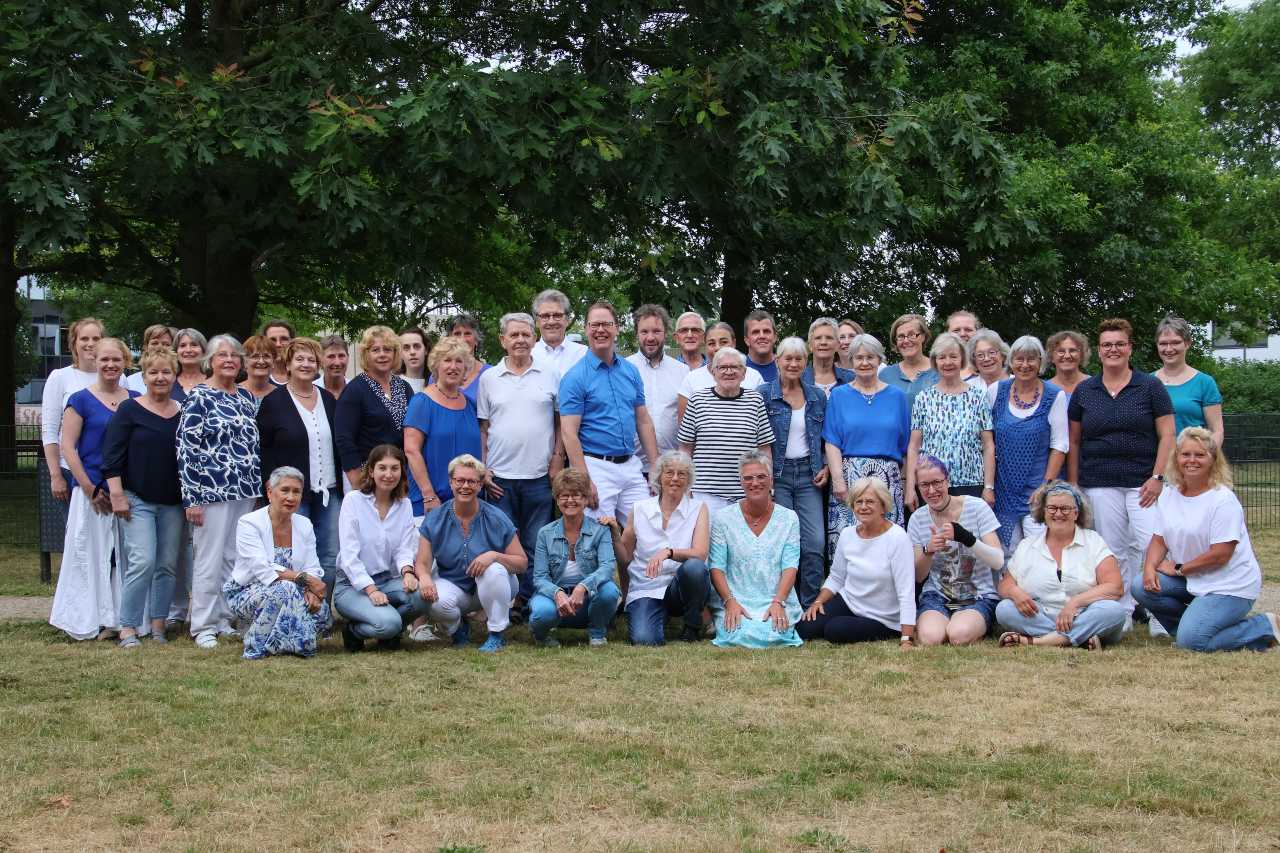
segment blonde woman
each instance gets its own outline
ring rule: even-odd
[[[335,411],[334,440],[338,450],[341,465],[352,488],[359,488],[364,480],[363,465],[372,449],[381,444],[390,444],[403,448],[402,429],[412,389],[403,377],[394,374],[401,364],[401,340],[394,330],[386,326],[371,326],[362,332],[359,348],[359,362],[362,372],[347,385],[337,403]]]
[[[44,454],[49,475],[51,492],[57,500],[67,502],[71,495],[71,475],[60,447],[60,434],[64,412],[71,395],[93,384],[98,378],[96,363],[96,348],[104,333],[104,325],[97,318],[87,317],[75,321],[68,327],[67,338],[73,363],[51,372],[45,384],[42,400],[41,425]]]

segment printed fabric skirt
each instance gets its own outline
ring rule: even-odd
[[[893,502],[893,508],[888,517],[891,522],[900,526],[904,524],[904,494],[900,464],[890,459],[874,457],[844,457],[842,469],[847,489],[858,480],[867,477],[879,479],[886,485]],[[836,545],[841,532],[857,520],[849,506],[836,500],[832,489],[832,496],[829,502],[827,526],[828,542],[827,552],[828,564],[833,559]]]
[[[309,658],[316,653],[318,636],[330,627],[332,619],[329,602],[322,602],[319,611],[313,614],[307,608],[303,594],[296,584],[289,582],[278,582],[268,585],[256,582],[243,586],[230,579],[223,585],[223,593],[230,609],[243,624],[244,659],[260,659],[269,655],[291,654]]]

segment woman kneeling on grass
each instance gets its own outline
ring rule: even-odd
[[[843,529],[837,542],[831,572],[815,601],[803,615],[797,630],[805,640],[824,638],[833,644],[890,639],[897,634],[902,650],[909,650],[913,646],[916,627],[915,575],[910,542],[905,531],[888,520],[895,509],[895,503],[887,487],[879,478],[865,477],[849,486],[848,499],[857,523]]]
[[[540,529],[537,535],[533,574],[534,595],[530,602],[530,627],[537,645],[552,647],[560,645],[549,633],[558,626],[587,629],[590,646],[605,646],[607,630],[617,610],[620,592],[613,580],[616,563],[610,529],[584,515],[592,484],[585,472],[570,468],[558,473],[552,484],[553,495],[562,517]]]
[[[1054,481],[1039,488],[1030,499],[1031,515],[1045,530],[1019,543],[998,588],[1003,599],[996,608],[996,622],[1008,629],[1000,638],[1000,645],[1084,646],[1093,651],[1121,639],[1128,611],[1120,602],[1123,589],[1119,565],[1100,534],[1091,529],[1093,514],[1085,496],[1076,486],[1060,481]]]
[[[1131,594],[1160,622],[1179,647],[1195,651],[1266,650],[1280,642],[1280,625],[1274,612],[1247,616],[1261,590],[1261,569],[1253,551],[1240,502],[1232,491],[1231,469],[1209,430],[1190,426],[1182,431],[1166,477],[1173,488],[1164,489],[1158,501],[1155,531],[1146,554],[1142,578],[1131,583]]]
[[[312,522],[296,512],[304,494],[304,477],[298,469],[282,465],[271,474],[267,486],[267,506],[241,517],[236,530],[237,557],[231,575],[221,590],[231,611],[244,624],[244,659],[259,659],[269,655],[292,654],[308,658],[316,653],[318,635],[332,624],[323,569],[319,562]]]

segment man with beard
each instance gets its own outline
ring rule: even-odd
[[[678,410],[678,391],[689,369],[684,363],[666,354],[665,347],[670,330],[669,313],[659,305],[647,304],[636,309],[633,315],[639,351],[626,358],[640,374],[644,387],[646,406],[654,425],[658,455],[677,448]],[[653,461],[636,444],[644,469],[647,473]]]

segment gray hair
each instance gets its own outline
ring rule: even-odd
[[[984,342],[991,344],[1001,353],[1003,361],[1007,365],[1010,354],[1010,348],[995,330],[987,328],[979,328],[969,340],[967,354],[971,366],[974,362],[973,355],[977,345]]]
[[[691,488],[695,479],[696,470],[692,458],[685,452],[672,449],[661,454],[651,468],[649,476],[650,483],[660,498],[662,494],[661,476],[669,468],[682,468],[688,473],[688,487]]]
[[[545,302],[555,302],[567,316],[570,312],[570,303],[568,297],[560,290],[551,288],[539,292],[534,298],[531,304],[532,314],[536,316],[538,312],[538,306]]]
[[[677,329],[683,320],[690,317],[697,319],[704,332],[706,328],[706,323],[704,318],[695,311],[691,311],[682,312],[676,320]]]
[[[1081,528],[1092,529],[1094,525],[1093,511],[1090,502],[1085,494],[1079,487],[1062,480],[1054,480],[1039,487],[1032,495],[1029,500],[1029,513],[1035,521],[1043,524],[1045,520],[1045,508],[1047,497],[1052,494],[1059,493],[1069,494],[1075,501],[1078,512],[1076,519],[1076,525]]]
[[[739,459],[739,474],[749,465],[755,464],[763,465],[768,471],[772,478],[773,472],[773,461],[771,452],[761,451],[758,449],[752,449],[743,453]]]
[[[508,324],[512,322],[518,322],[526,324],[530,327],[530,331],[536,329],[533,317],[527,313],[523,312],[511,312],[503,315],[500,319],[499,324],[500,334],[506,335]]]
[[[856,354],[860,349],[864,349],[876,357],[883,363],[886,354],[884,346],[872,335],[865,333],[861,333],[854,337],[851,341],[848,348],[848,353],[850,357]]]
[[[642,305],[634,310],[633,315],[633,321],[637,329],[640,321],[648,317],[657,317],[663,325],[664,335],[670,334],[672,325],[670,316],[667,310],[663,307],[659,305],[650,303]]]
[[[1037,337],[1030,335],[1024,335],[1015,340],[1009,349],[1009,360],[1018,355],[1031,354],[1040,360],[1040,374],[1045,373],[1048,367],[1045,349]]]
[[[284,479],[294,479],[305,486],[305,478],[301,471],[294,467],[286,465],[278,467],[270,474],[267,485],[269,489],[276,489]]]
[[[711,367],[716,368],[720,366],[724,361],[731,358],[736,360],[740,364],[745,367],[746,363],[745,356],[733,346],[724,346],[717,350],[712,358]]]
[[[839,332],[839,322],[833,318],[827,317],[819,317],[810,324],[807,335],[811,338],[815,330],[821,327],[826,326],[831,328],[838,338]]]
[[[1169,315],[1160,321],[1156,328],[1155,334],[1157,339],[1165,332],[1172,332],[1176,334],[1189,344],[1193,343],[1194,337],[1190,324],[1184,319],[1180,317]]]
[[[446,328],[446,334],[451,336],[456,329],[462,328],[471,330],[475,335],[477,342],[477,349],[483,347],[484,341],[484,336],[478,320],[475,316],[469,313],[464,312],[455,315],[449,319]]]
[[[207,375],[211,375],[212,369],[211,361],[212,357],[224,344],[230,346],[236,356],[240,358],[243,367],[245,353],[242,343],[235,337],[229,334],[219,334],[210,339],[201,362],[202,368]]]
[[[929,352],[931,365],[936,371],[937,367],[937,356],[943,352],[954,349],[961,353],[961,370],[970,365],[969,356],[963,341],[954,333],[944,332],[935,338]]]
[[[175,352],[180,341],[184,338],[188,338],[193,342],[200,346],[202,351],[207,351],[208,347],[208,342],[204,335],[199,330],[192,328],[185,328],[178,331],[174,336],[173,340]]]
[[[785,355],[792,354],[796,354],[807,359],[809,352],[806,342],[798,337],[794,336],[790,336],[781,340],[776,349],[776,357],[780,358]]]

